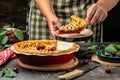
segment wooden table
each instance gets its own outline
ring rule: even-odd
[[[65,71],[56,71],[50,72],[46,71],[46,72],[41,71],[37,71],[21,68],[17,63],[17,59],[12,59],[14,60],[11,60],[4,65],[2,66],[0,66],[0,68],[10,68],[17,67],[19,68],[19,72],[17,76],[18,77],[13,78],[9,78],[1,77],[0,80],[58,80],[58,76],[63,74],[67,72]],[[98,67],[93,70],[92,70],[85,74],[74,79],[72,80],[119,80],[120,78],[120,67],[111,67],[112,73],[108,74],[104,71],[105,67],[106,66],[100,65],[98,66],[100,67]],[[90,61],[88,65],[83,65],[82,62],[83,59],[81,59],[78,57],[77,57],[79,61],[78,67],[77,65],[74,69],[78,69],[82,68],[80,69],[90,66],[98,65],[99,64],[90,60]],[[86,50],[87,46],[89,46],[93,44],[99,44],[97,43],[77,43],[80,44],[81,48],[81,50]],[[108,43],[100,43],[103,44],[110,44]],[[76,53],[78,54],[81,52]]]

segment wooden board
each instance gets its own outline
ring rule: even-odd
[[[107,66],[120,66],[120,63],[116,63],[104,61],[105,60],[100,60],[97,55],[93,55],[92,58],[92,60],[101,64]]]
[[[69,68],[72,68],[78,65],[78,59],[74,57],[74,58],[69,61],[69,62],[61,64],[47,65],[42,65],[38,67],[39,66],[34,66],[22,63],[18,58],[18,65],[24,68],[33,70],[46,71],[52,71],[65,70]]]

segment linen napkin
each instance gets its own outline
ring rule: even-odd
[[[10,48],[11,47],[7,48],[4,50],[0,52],[0,66],[6,62],[8,60],[16,57],[16,55],[13,51],[12,52]]]

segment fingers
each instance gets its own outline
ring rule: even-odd
[[[95,7],[94,6],[96,5],[92,4],[94,5],[90,7],[87,11],[87,15],[86,20],[88,23],[89,25],[90,23],[90,22],[96,11]]]
[[[52,37],[54,37],[54,25],[52,23],[48,23],[50,32]]]
[[[55,24],[54,22],[54,29],[55,31],[58,30],[61,25],[59,21],[58,20]]]
[[[87,15],[86,19],[89,25],[92,25],[96,23],[101,22],[105,20],[107,16],[107,12],[100,6],[96,4],[93,4],[87,11]]]
[[[97,22],[100,16],[100,12],[96,10],[96,11],[90,22],[90,24],[98,23]]]
[[[102,14],[104,15],[100,15],[100,17],[99,17],[97,22],[101,22],[105,20],[107,16],[108,15]]]
[[[48,20],[48,24],[52,38],[53,37],[54,39],[55,35],[55,31],[58,30],[61,25],[57,17],[54,17]]]

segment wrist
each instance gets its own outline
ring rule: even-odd
[[[49,14],[45,16],[46,20],[48,21],[55,17],[57,17],[53,14]]]
[[[96,4],[102,8],[104,12],[108,13],[107,12],[109,11],[105,5],[107,5],[100,1],[97,1],[97,3]]]
[[[107,12],[111,10],[112,8],[116,6],[116,4],[120,1],[118,0],[98,0],[97,3],[99,5]]]
[[[98,5],[96,6],[99,6],[106,15],[108,15],[108,11],[105,7],[104,4],[103,4],[99,2],[95,3]]]

